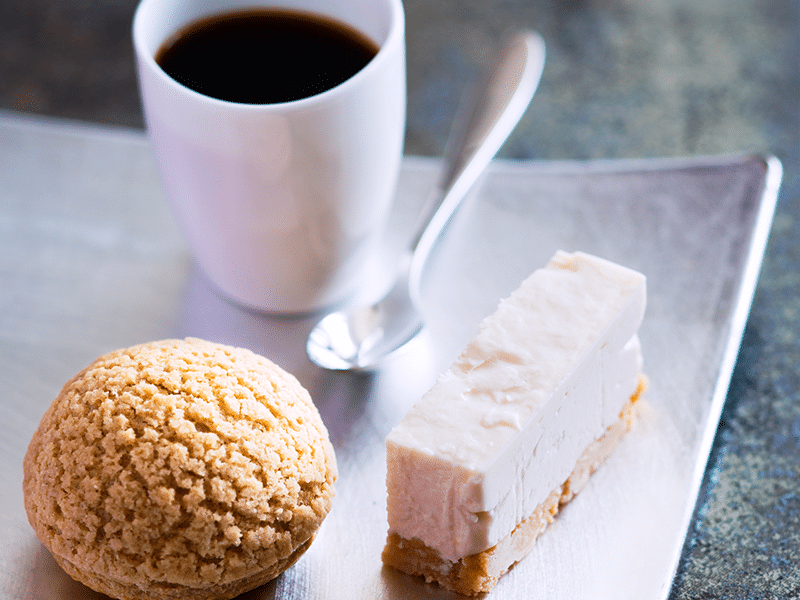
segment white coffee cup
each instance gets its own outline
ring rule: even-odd
[[[400,0],[142,0],[134,16],[133,35],[141,93],[148,133],[169,201],[180,227],[202,271],[224,295],[248,307],[274,313],[307,313],[337,303],[359,289],[365,266],[378,247],[390,213],[402,157],[406,104],[404,13]],[[377,55],[350,79],[313,97],[277,104],[244,104],[224,101],[197,93],[172,79],[157,64],[154,57],[164,42],[179,29],[209,15],[262,6],[307,11],[331,17],[356,28],[380,46]],[[264,61],[285,59],[269,55]]]

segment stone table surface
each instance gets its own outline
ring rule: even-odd
[[[800,266],[800,183],[800,4],[795,0],[594,0],[406,0],[409,98],[406,154],[440,156],[460,92],[493,45],[510,27],[529,26],[541,32],[548,45],[547,63],[539,91],[515,133],[500,152],[501,157],[531,160],[684,156],[751,152],[777,155],[784,165],[784,177],[771,236],[746,331],[690,530],[670,595],[672,599],[726,598],[731,599],[800,598]],[[135,0],[3,0],[0,4],[0,109],[46,115],[128,128],[143,128],[130,36]]]

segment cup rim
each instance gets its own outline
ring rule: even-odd
[[[339,84],[315,95],[285,102],[256,104],[252,103],[243,103],[220,99],[196,91],[180,83],[166,73],[155,60],[155,56],[147,50],[147,44],[143,38],[145,34],[143,21],[146,10],[154,3],[161,0],[141,0],[135,10],[132,25],[132,35],[134,48],[138,59],[144,63],[161,81],[178,92],[208,103],[212,105],[245,111],[285,111],[289,109],[300,109],[325,101],[328,97],[345,92],[348,88],[358,85],[362,79],[369,77],[371,72],[381,68],[382,63],[390,59],[389,55],[398,44],[404,45],[405,27],[404,9],[401,0],[387,0],[391,11],[391,22],[385,40],[381,43],[377,54],[361,69],[351,77]],[[253,6],[264,7],[279,7],[279,5],[253,2]],[[227,12],[221,9],[220,13]]]

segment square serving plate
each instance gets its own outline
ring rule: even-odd
[[[495,162],[453,219],[431,259],[422,290],[428,327],[422,335],[373,374],[331,373],[316,368],[304,355],[305,338],[318,317],[270,317],[240,308],[219,297],[196,270],[168,210],[145,137],[140,133],[36,121],[0,114],[0,400],[3,410],[0,474],[5,484],[0,492],[0,599],[101,598],[63,574],[26,522],[21,496],[22,457],[39,419],[63,383],[102,352],[159,338],[193,336],[251,348],[292,371],[310,391],[331,433],[341,471],[333,509],[308,553],[288,572],[243,598],[349,599],[454,598],[458,596],[382,567],[380,556],[386,536],[384,437],[476,332],[477,324],[532,271],[543,266],[556,249],[587,251],[641,271],[648,276],[648,309],[640,334],[650,385],[637,423],[612,456],[541,537],[531,554],[498,583],[490,598],[653,599],[667,596],[692,514],[747,317],[775,207],[782,166],[775,158],[754,156],[598,162]],[[402,246],[423,199],[437,177],[438,160],[406,158],[386,249],[372,266],[360,298],[369,298],[386,284],[391,261]]]

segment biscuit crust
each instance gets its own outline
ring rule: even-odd
[[[189,339],[152,342],[104,355],[68,382],[46,412],[25,455],[23,488],[28,518],[39,538],[68,574],[97,591],[122,599],[160,598],[229,599],[270,580],[294,563],[308,547],[331,506],[337,473],[334,453],[326,429],[308,393],[296,379],[266,359],[246,350]]]

